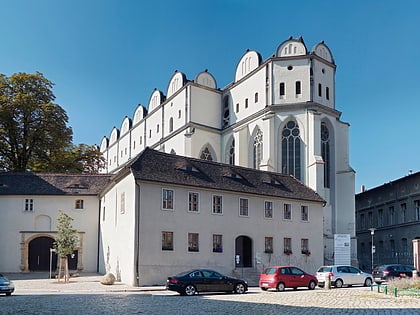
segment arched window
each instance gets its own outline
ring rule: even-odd
[[[235,141],[233,137],[232,138],[229,145],[228,143],[228,145],[226,151],[226,162],[231,165],[235,165]]]
[[[282,132],[282,173],[289,174],[300,180],[301,178],[301,145],[300,132],[298,124],[294,121],[289,121],[283,129]]]
[[[169,120],[169,132],[172,132],[173,130],[173,120],[172,116]]]
[[[213,160],[213,159],[209,149],[208,148],[207,146],[201,153],[200,158],[204,160],[214,161]]]
[[[223,107],[222,128],[228,127],[230,119],[229,102],[229,96],[227,96],[224,98]]]
[[[254,169],[258,169],[263,157],[262,155],[263,153],[263,134],[261,130],[259,128],[256,133],[254,138],[253,149],[253,167]]]
[[[330,164],[331,166],[330,157],[330,138],[329,131],[325,123],[321,123],[321,153],[324,163],[324,187],[329,189],[330,185]]]

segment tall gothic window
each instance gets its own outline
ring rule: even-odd
[[[301,178],[301,145],[300,132],[298,124],[294,121],[289,121],[283,129],[282,134],[282,173],[289,174],[300,180]]]
[[[321,153],[324,163],[324,187],[326,188],[330,188],[330,168],[331,164],[330,159],[330,138],[329,131],[325,123],[321,123]]]
[[[232,139],[229,146],[227,147],[226,156],[226,162],[231,165],[234,165],[235,163],[235,141],[233,137]]]
[[[202,152],[200,156],[201,159],[206,160],[213,161],[213,159],[209,149],[208,148],[207,146]]]
[[[263,135],[261,130],[259,129],[258,129],[255,136],[253,146],[253,167],[254,169],[258,169],[260,164],[261,164],[263,151]]]
[[[222,128],[228,127],[230,119],[229,102],[229,96],[227,96],[224,98],[223,111],[222,124]]]

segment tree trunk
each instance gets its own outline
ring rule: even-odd
[[[60,256],[59,261],[59,268],[58,277],[58,281],[59,283],[62,278],[64,281],[64,283],[68,283],[70,278],[68,266],[68,257],[66,256]]]

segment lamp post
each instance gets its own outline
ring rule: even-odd
[[[373,272],[374,264],[374,260],[373,256],[374,258],[375,247],[373,242],[375,230],[377,229],[374,228],[369,228],[371,236],[371,269]]]

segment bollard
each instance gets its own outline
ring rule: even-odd
[[[328,273],[325,277],[325,289],[331,289],[331,275]]]
[[[387,295],[387,286],[384,286],[384,294]]]
[[[394,293],[394,297],[397,297],[397,288],[395,288],[393,289]]]
[[[419,274],[417,270],[415,269],[413,269],[412,272],[412,277],[413,279],[417,279],[419,276]]]

